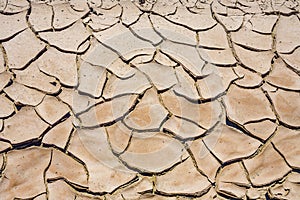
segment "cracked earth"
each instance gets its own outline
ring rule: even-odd
[[[152,199],[156,200],[219,199],[276,199],[295,200],[300,199],[300,62],[300,1],[294,0],[133,0],[0,0],[0,200],[56,200],[60,199],[81,200],[95,199],[120,200]]]

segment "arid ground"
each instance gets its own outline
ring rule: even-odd
[[[0,200],[86,200],[90,199],[123,200],[151,199],[156,200],[269,199],[300,200],[300,0],[105,0],[0,0]]]

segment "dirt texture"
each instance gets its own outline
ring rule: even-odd
[[[138,200],[178,200],[271,199],[300,200],[300,2],[296,0],[94,0],[0,0],[0,200]]]

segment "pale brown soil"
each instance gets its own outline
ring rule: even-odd
[[[151,199],[155,200],[216,199],[282,199],[295,200],[300,199],[300,18],[299,0],[135,0],[0,0],[0,200],[49,200],[79,200],[96,199],[119,200]]]

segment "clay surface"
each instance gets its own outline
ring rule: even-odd
[[[269,199],[296,200],[300,198],[300,2],[296,0],[0,0],[0,200],[180,200]]]

